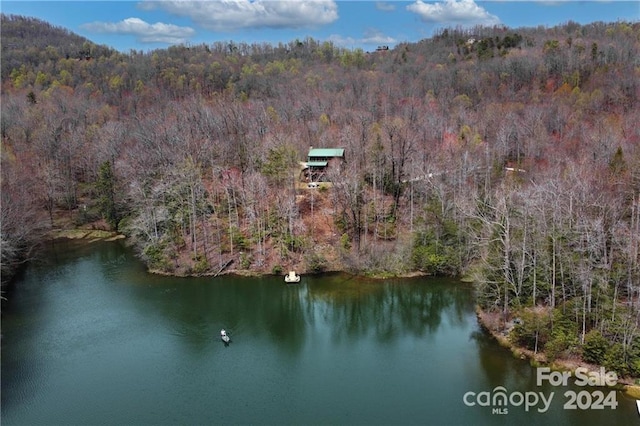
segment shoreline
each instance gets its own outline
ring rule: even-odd
[[[528,360],[530,365],[533,367],[545,366],[554,371],[568,371],[575,375],[576,368],[586,368],[591,372],[599,373],[601,366],[586,363],[580,359],[557,359],[551,362],[548,361],[544,352],[537,352],[521,347],[514,345],[508,338],[510,330],[500,330],[492,326],[493,321],[489,320],[489,314],[484,311],[478,306],[476,306],[476,316],[480,327],[496,340],[498,344],[506,349],[510,350],[513,356],[522,360]],[[636,378],[618,378],[617,385],[612,388],[620,390],[630,397],[640,400],[640,385],[636,384],[640,379]]]
[[[254,270],[242,270],[229,268],[219,273],[209,272],[198,274],[180,274],[153,269],[147,269],[148,273],[156,275],[181,278],[216,277],[216,276],[233,275],[244,277],[261,277],[265,276],[284,277],[286,273],[277,274]],[[402,274],[391,275],[387,274],[358,274],[343,270],[329,269],[318,272],[312,272],[301,270],[295,272],[299,275],[316,275],[338,273],[348,274],[374,280],[381,280],[397,278],[410,278],[427,277],[431,275],[418,271],[413,271]],[[462,280],[460,281],[467,282]]]
[[[69,228],[64,229],[60,228],[49,231],[47,235],[50,241],[63,240],[69,240],[88,243],[88,244],[100,241],[108,241],[127,240],[127,236],[118,232],[95,229]],[[283,277],[287,274],[275,274],[268,271],[253,269],[239,269],[230,267],[218,272],[211,271],[197,274],[193,273],[184,274],[164,271],[147,267],[147,272],[156,275],[181,278],[213,277],[227,275],[234,275],[246,277],[279,276]],[[430,275],[420,271],[410,271],[400,274],[378,273],[369,273],[365,272],[355,273],[340,269],[329,268],[318,272],[310,272],[304,269],[296,270],[297,274],[311,275],[337,273],[345,273],[365,277],[370,279],[379,280],[398,278],[412,278],[430,276]],[[461,277],[461,281],[470,283],[470,281]],[[233,258],[234,264],[238,260]]]
[[[127,239],[125,235],[114,231],[110,231],[90,229],[53,229],[47,234],[50,240],[54,241],[57,240],[84,240],[88,243],[100,241],[114,241],[122,239]]]

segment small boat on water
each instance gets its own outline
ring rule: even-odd
[[[637,409],[639,414],[640,414],[640,400],[636,400]]]
[[[222,329],[221,332],[221,340],[226,344],[228,344],[230,341],[230,337],[229,337],[224,329]]]
[[[285,282],[290,283],[295,283],[300,282],[300,276],[295,273],[297,272],[293,271],[289,271],[289,274],[285,276]]]

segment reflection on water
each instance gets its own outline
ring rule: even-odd
[[[437,330],[446,314],[448,322],[459,324],[466,320],[472,307],[468,289],[457,287],[450,282],[430,279],[428,292],[421,291],[420,287],[425,285],[425,279],[374,281],[369,281],[343,275],[309,279],[309,290],[306,299],[301,301],[309,321],[325,321],[331,324],[335,339],[351,339],[371,336],[378,340],[392,344],[395,340],[406,334],[410,334],[416,337],[425,337]]]
[[[621,424],[635,418],[631,401],[623,399],[615,412],[564,412],[559,402],[545,415],[514,409],[506,416],[495,415],[483,407],[468,407],[461,401],[464,392],[490,390],[502,385],[510,390],[553,391],[535,386],[534,370],[525,362],[520,362],[480,331],[475,319],[471,287],[449,279],[420,278],[377,281],[340,274],[304,277],[299,285],[285,285],[281,277],[179,278],[149,275],[120,242],[87,246],[67,244],[52,251],[44,261],[28,267],[3,310],[2,369],[2,424],[200,424],[204,423],[473,424],[553,423],[562,424]],[[230,335],[233,343],[225,347],[218,334],[223,327]]]

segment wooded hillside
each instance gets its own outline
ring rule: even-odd
[[[35,19],[2,15],[2,264],[4,275],[62,215],[79,226],[104,222],[128,236],[151,269],[176,274],[212,273],[233,259],[235,268],[278,274],[293,266],[298,272],[342,269],[359,273],[400,274],[417,271],[435,274],[464,274],[475,278],[480,306],[507,321],[516,315],[525,320],[513,331],[518,343],[555,356],[579,356],[629,375],[640,375],[639,305],[640,271],[640,23],[623,22],[582,25],[570,22],[559,27],[446,29],[432,38],[378,52],[340,49],[331,43],[307,39],[278,45],[219,43],[124,54],[96,45]],[[330,172],[331,186],[309,189],[300,179],[300,165],[310,147],[345,148],[346,163]]]

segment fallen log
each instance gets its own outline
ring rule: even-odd
[[[222,265],[220,269],[215,273],[214,277],[216,277],[225,269],[232,263],[233,263],[233,259],[229,259],[226,263]]]

